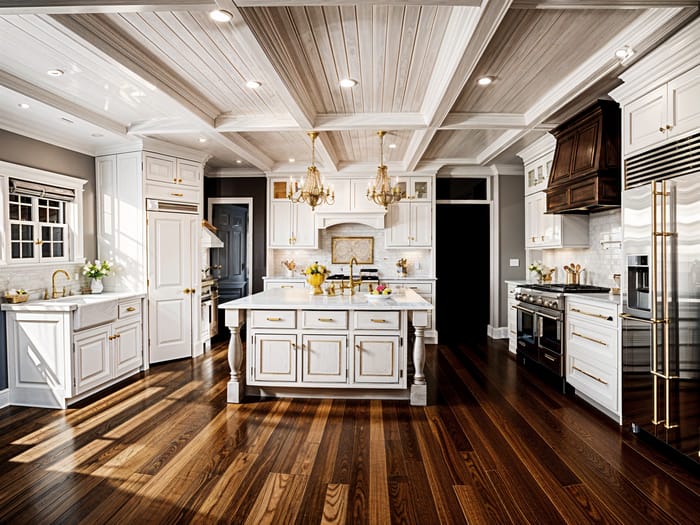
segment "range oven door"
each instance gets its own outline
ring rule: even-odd
[[[564,364],[563,353],[563,325],[561,312],[537,312],[537,322],[538,346],[540,350],[540,363],[562,377]]]
[[[537,332],[537,321],[536,312],[526,307],[518,305],[513,306],[517,313],[517,342],[516,351],[526,356],[536,360],[538,359]]]

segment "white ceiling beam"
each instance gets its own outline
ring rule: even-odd
[[[13,0],[0,0],[0,16],[23,14],[71,14],[133,12],[193,10],[210,10],[215,8],[214,0],[117,0],[108,1],[74,0],[55,0],[35,1]]]
[[[281,115],[258,114],[252,115],[243,115],[230,113],[226,113],[217,117],[215,123],[216,130],[222,132],[243,132],[266,131],[298,131],[301,129],[298,122],[289,114]]]
[[[329,1],[325,0],[236,0],[236,5],[240,7],[275,7],[298,6],[324,6],[333,5],[340,6],[387,5],[391,6],[422,5],[426,4],[425,0],[408,0],[404,1],[398,0],[333,0]],[[482,0],[430,0],[429,5],[446,6],[467,6],[478,7],[482,4]]]
[[[213,133],[208,136],[211,140],[237,154],[243,160],[249,163],[262,171],[270,171],[276,163],[262,151],[254,145],[238,134],[232,133]]]
[[[445,72],[441,77],[436,75],[427,92],[435,94],[429,101],[427,98],[422,111],[429,126],[428,131],[415,133],[407,151],[405,167],[409,171],[414,170],[432,141],[437,130],[449,113],[508,10],[512,0],[485,0],[485,5],[478,13],[478,20],[474,20],[474,14],[471,9],[462,9],[459,17],[452,15],[435,68],[437,72]]]
[[[405,129],[419,129],[427,127],[424,117],[421,113],[357,113],[353,114],[320,114],[316,117],[314,129],[321,131],[335,131],[355,129],[369,129],[373,130],[384,129],[398,130]]]
[[[128,135],[139,135],[143,136],[150,135],[166,135],[200,133],[205,133],[209,130],[203,126],[197,126],[192,120],[174,117],[172,118],[157,118],[135,122],[129,125],[128,130]]]
[[[121,124],[88,109],[81,105],[52,93],[46,90],[28,82],[5,71],[0,71],[0,85],[54,108],[94,125],[111,132],[125,137],[127,133],[127,128]]]
[[[448,115],[439,127],[439,130],[458,130],[481,129],[533,129],[532,125],[527,123],[526,119],[524,114],[498,113],[469,113],[455,112]],[[534,125],[534,129],[548,131],[557,125],[549,122]]]
[[[662,8],[685,7],[697,7],[698,3],[696,0],[514,0],[512,7],[515,9],[639,9]]]

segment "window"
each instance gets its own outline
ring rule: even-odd
[[[453,178],[448,177],[444,178],[437,178],[437,184],[436,197],[437,201],[449,202],[452,201],[488,201],[489,197],[489,188],[488,179],[484,177],[464,178]]]
[[[0,225],[0,264],[28,264],[61,262],[65,261],[82,262],[83,258],[82,223],[82,189],[86,181],[62,175],[8,163],[0,161],[0,204],[3,210],[3,216]]]

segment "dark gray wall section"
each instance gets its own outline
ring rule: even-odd
[[[88,181],[84,188],[83,210],[84,228],[84,245],[85,257],[89,260],[96,258],[95,165],[94,157],[59,147],[9,132],[4,130],[0,130],[0,160],[12,163],[71,176]]]
[[[499,248],[500,260],[500,272],[499,295],[500,299],[499,327],[507,326],[508,317],[507,294],[507,286],[504,280],[520,280],[525,279],[526,272],[525,265],[525,225],[524,182],[522,176],[500,175],[499,180],[499,214],[500,244]],[[508,266],[511,258],[516,258],[520,260],[520,266],[516,268]]]
[[[263,177],[252,177],[240,178],[236,177],[216,178],[205,178],[204,191],[206,209],[208,209],[207,198],[244,197],[253,199],[253,216],[248,218],[253,226],[253,269],[251,279],[250,293],[255,293],[263,290],[263,282],[262,278],[265,274],[266,262],[266,197],[267,179]]]

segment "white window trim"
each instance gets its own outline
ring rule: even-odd
[[[65,175],[11,163],[0,161],[0,207],[3,211],[3,215],[0,221],[0,266],[10,266],[14,268],[20,268],[24,266],[55,266],[57,261],[27,263],[22,261],[15,262],[10,260],[10,251],[9,226],[7,214],[9,207],[9,178],[16,178],[43,184],[65,187],[75,191],[75,201],[66,206],[67,240],[67,249],[70,256],[68,263],[84,263],[83,220],[83,199],[84,185],[89,181]]]

